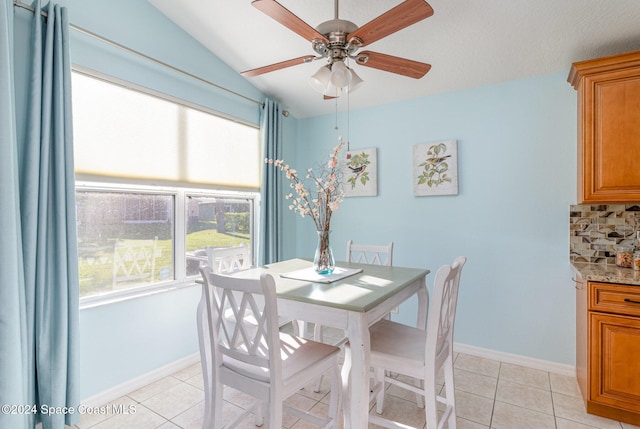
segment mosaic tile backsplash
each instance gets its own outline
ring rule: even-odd
[[[615,264],[615,251],[614,246],[621,244],[627,244],[636,245],[636,231],[640,231],[640,205],[633,205],[616,204],[612,205],[570,205],[570,262],[583,262]]]

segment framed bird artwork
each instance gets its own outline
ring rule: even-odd
[[[413,178],[414,196],[457,195],[458,191],[457,145],[456,140],[444,141],[414,145],[413,150]]]
[[[363,196],[377,196],[377,153],[376,148],[369,148],[350,151],[347,152],[343,171],[343,187],[346,197]]]

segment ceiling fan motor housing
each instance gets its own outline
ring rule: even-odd
[[[312,40],[312,48],[320,55],[328,58],[330,63],[337,61],[342,61],[354,53],[362,43],[359,39],[354,38],[354,41],[347,41],[347,35],[358,29],[358,26],[352,22],[340,19],[334,19],[322,23],[316,27],[317,31],[325,36],[329,42],[319,39]]]
[[[318,25],[316,28],[317,31],[322,34],[329,38],[329,34],[335,32],[341,32],[347,34],[351,33],[357,29],[358,29],[358,26],[352,22],[346,20],[338,19],[331,19],[333,20],[326,21]]]

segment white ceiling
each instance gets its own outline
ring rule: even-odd
[[[572,62],[628,51],[640,49],[640,0],[428,0],[434,11],[434,15],[370,45],[366,49],[432,64],[432,69],[424,78],[417,80],[369,68],[351,64],[364,81],[363,85],[351,94],[348,102],[351,109],[387,103],[532,76],[569,70]],[[309,42],[251,6],[251,0],[148,0],[156,7],[235,70],[239,72],[314,53]],[[318,61],[308,64],[303,64],[248,79],[258,88],[281,103],[294,116],[299,118],[334,112],[336,105],[334,101],[326,101],[308,85],[308,79],[324,62]],[[402,0],[341,0],[338,16],[361,26],[398,4]],[[278,0],[281,4],[313,27],[334,17],[334,0]],[[346,97],[342,97],[337,106],[341,110],[347,107]]]

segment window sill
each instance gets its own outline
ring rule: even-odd
[[[163,293],[174,291],[181,289],[195,286],[199,286],[197,277],[193,277],[180,282],[170,282],[147,287],[139,288],[128,290],[81,298],[79,308],[80,310],[84,310],[103,306]]]

